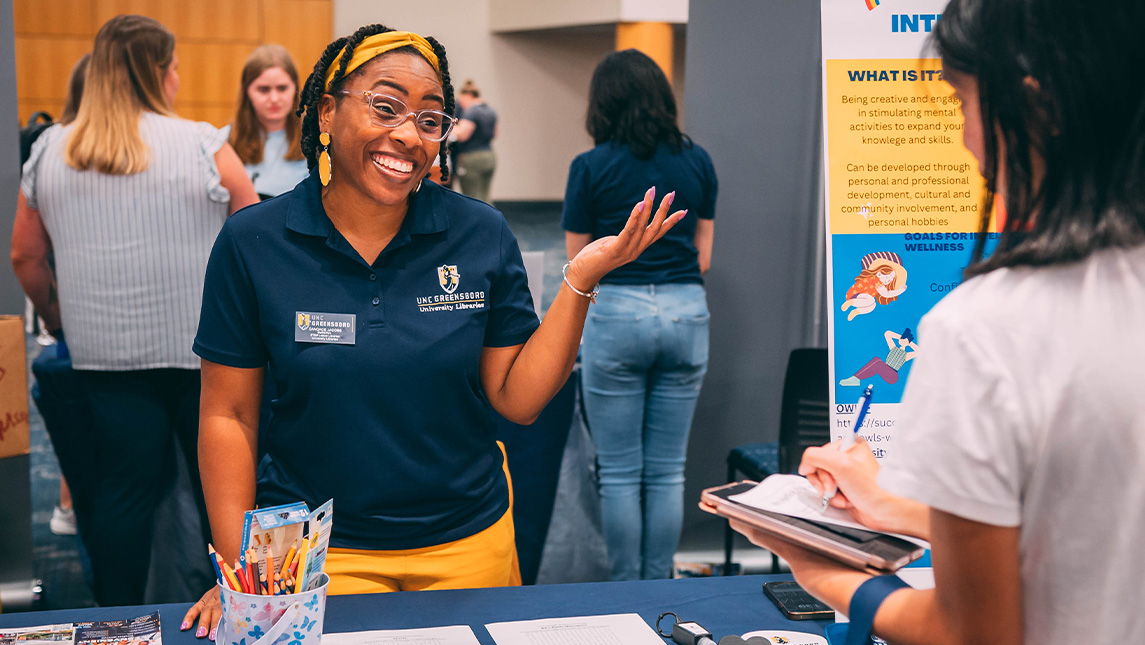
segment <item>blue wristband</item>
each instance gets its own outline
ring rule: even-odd
[[[855,592],[850,603],[849,622],[846,639],[843,645],[867,645],[872,642],[870,636],[875,616],[882,603],[888,595],[900,589],[910,587],[902,579],[894,575],[875,576],[864,582]]]

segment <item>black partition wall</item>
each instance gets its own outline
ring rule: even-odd
[[[688,24],[684,130],[711,153],[720,182],[712,269],[706,281],[712,320],[709,370],[699,402],[689,448],[683,549],[717,549],[721,543],[722,523],[696,508],[701,488],[721,483],[726,474],[725,459],[730,449],[739,444],[777,439],[782,381],[789,351],[796,347],[825,345],[825,324],[822,309],[822,202],[820,193],[821,105],[819,0],[691,0]]]

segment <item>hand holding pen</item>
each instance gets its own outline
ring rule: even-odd
[[[848,452],[855,444],[855,437],[859,435],[860,429],[868,413],[873,393],[873,385],[868,385],[859,400],[857,417],[852,425],[851,432],[846,434],[837,446],[839,451]],[[823,490],[821,511],[827,509],[838,490],[834,477],[826,482]]]

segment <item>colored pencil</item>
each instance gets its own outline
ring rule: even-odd
[[[267,548],[265,560],[265,572],[267,577],[268,593],[269,593],[274,582],[275,567],[274,566],[274,555],[273,548],[268,545]]]
[[[232,590],[241,591],[241,588],[234,573],[226,563],[222,562],[221,564],[224,575],[227,580]]]
[[[233,569],[235,575],[239,585],[239,591],[247,594],[247,586],[245,582],[245,573],[243,569],[237,563]]]
[[[222,572],[217,559],[216,558],[216,552],[212,544],[208,544],[208,548],[210,561],[215,572],[219,583],[224,585],[225,583]]]
[[[309,539],[304,538],[301,549],[299,551],[296,564],[292,566],[290,573],[297,579],[301,579],[305,577],[306,564],[310,553],[309,544]]]
[[[254,564],[255,558],[254,552],[252,549],[248,549],[246,556],[246,570],[247,578],[252,589],[249,593],[256,594],[256,595],[261,593],[259,579],[255,572],[256,565]]]
[[[216,564],[221,572],[223,585],[234,590],[232,579],[228,577],[226,566],[222,559],[220,554],[216,550],[214,557]]]
[[[294,540],[285,557],[279,573],[286,574],[292,561],[297,553],[298,547],[298,541]]]

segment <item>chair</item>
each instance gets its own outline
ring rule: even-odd
[[[745,444],[737,447],[730,452],[727,458],[729,484],[738,481],[737,473],[742,473],[746,478],[758,481],[773,473],[796,473],[804,450],[808,447],[827,443],[830,439],[829,414],[829,383],[827,350],[819,348],[798,348],[790,353],[784,381],[779,434],[779,441]],[[732,567],[733,532],[729,524],[725,529],[725,554],[723,574],[730,575]],[[772,555],[772,572],[778,572],[778,558]]]

